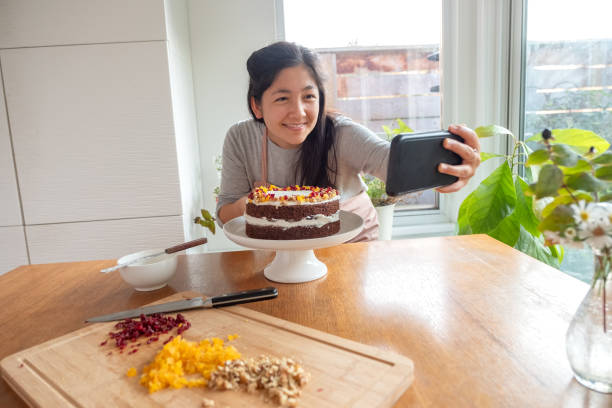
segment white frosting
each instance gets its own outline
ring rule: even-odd
[[[246,223],[257,226],[268,227],[290,228],[295,227],[315,227],[319,228],[329,223],[334,222],[339,220],[339,211],[329,216],[321,215],[321,214],[310,216],[297,221],[290,221],[278,219],[257,218],[245,214]]]

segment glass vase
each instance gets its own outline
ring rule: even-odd
[[[612,393],[612,275],[607,280],[605,275],[596,271],[594,280],[589,291],[583,300],[570,323],[566,336],[566,351],[574,376],[579,383],[595,391],[606,393]]]

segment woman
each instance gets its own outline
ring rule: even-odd
[[[366,187],[358,174],[368,173],[385,181],[390,143],[376,136],[373,132],[343,116],[331,114],[325,111],[325,94],[316,54],[307,48],[286,42],[278,42],[254,52],[247,61],[247,68],[250,78],[248,93],[248,106],[253,119],[237,123],[229,129],[224,144],[221,189],[217,206],[217,221],[222,224],[245,213],[246,197],[253,188],[266,184],[281,186],[295,185],[332,186],[341,194],[341,209],[359,214],[365,221],[364,231],[352,241],[377,239],[378,222],[374,208],[366,193]],[[459,177],[459,181],[437,190],[445,193],[460,190],[473,175],[480,162],[478,138],[473,131],[463,126],[450,126],[449,131],[462,137],[465,143],[446,138],[443,146],[463,157],[463,164],[455,166],[440,164],[439,171]]]

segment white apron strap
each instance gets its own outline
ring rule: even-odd
[[[261,170],[260,179],[255,182],[254,188],[262,186],[268,187],[270,185],[267,181],[267,149],[268,131],[266,127],[262,137],[261,163]]]

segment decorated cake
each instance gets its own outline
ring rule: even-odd
[[[325,237],[336,233],[340,230],[339,207],[340,196],[335,189],[329,187],[325,188],[298,185],[282,188],[272,185],[268,187],[259,187],[249,194],[246,206],[245,220],[246,224],[246,235],[251,238],[277,240],[290,240]]]

